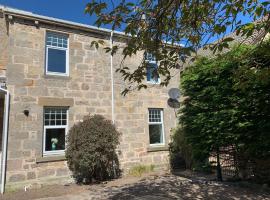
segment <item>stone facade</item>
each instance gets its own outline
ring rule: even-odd
[[[8,61],[8,39],[7,26],[5,20],[2,20],[4,16],[3,17],[3,13],[0,13],[0,32],[0,53],[0,77],[5,77],[6,68]]]
[[[18,16],[9,21],[2,15],[0,19],[0,37],[1,41],[0,52],[0,67],[6,70],[6,80],[7,88],[10,92],[10,103],[6,183],[7,187],[19,187],[31,183],[51,183],[71,177],[64,158],[54,159],[42,158],[43,124],[43,106],[69,106],[69,127],[89,114],[101,114],[110,120],[112,111],[110,65],[110,56],[102,48],[96,49],[90,46],[91,40],[104,39],[105,45],[109,45],[109,34],[99,33],[90,29],[84,31],[64,26],[59,23],[52,25],[43,20],[37,27],[34,20],[30,17],[26,19]],[[178,87],[180,77],[173,78],[169,86],[165,88],[158,85],[152,85],[146,90],[134,91],[123,97],[120,92],[125,88],[125,83],[119,74],[114,73],[114,80],[115,122],[117,127],[122,134],[118,153],[122,169],[127,170],[134,165],[143,164],[153,164],[157,167],[168,167],[168,153],[167,149],[170,138],[170,131],[176,125],[175,111],[167,106],[168,94],[168,89],[172,87]],[[67,33],[69,40],[69,77],[45,75],[45,35],[47,30]],[[165,145],[158,148],[150,148],[149,144],[148,121],[148,108],[162,108],[164,112]],[[135,68],[139,63],[143,53],[126,60],[125,65]],[[113,66],[115,70],[122,60],[121,52],[113,57]],[[116,35],[116,42],[124,46],[124,39]],[[24,115],[23,110],[29,110],[29,116]],[[3,49],[2,40],[7,47]]]

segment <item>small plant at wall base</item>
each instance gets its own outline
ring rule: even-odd
[[[171,168],[172,170],[181,169],[187,169],[195,171],[199,171],[202,172],[207,173],[211,171],[211,169],[210,165],[208,161],[208,155],[200,156],[200,158],[197,157],[195,160],[193,153],[192,145],[188,143],[187,138],[184,134],[182,127],[179,125],[173,130],[172,139],[169,145],[170,161]]]
[[[69,168],[72,172],[74,177],[78,183],[89,183],[93,181],[102,181],[110,179],[119,177],[120,175],[119,163],[118,158],[116,152],[117,145],[119,144],[119,138],[120,134],[110,120],[106,120],[103,116],[99,115],[93,115],[84,117],[83,121],[76,124],[70,129],[67,141],[67,146],[66,155],[67,161]]]
[[[154,165],[138,165],[136,166],[135,166],[130,169],[128,174],[132,176],[139,177],[141,177],[143,174],[153,172],[155,167]]]
[[[184,135],[181,131],[181,127],[179,126],[173,130],[171,138],[172,139],[170,143],[169,144],[170,162],[171,168],[172,170],[177,169],[192,169],[193,160],[191,146],[188,144]]]

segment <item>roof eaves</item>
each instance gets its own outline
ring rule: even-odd
[[[101,28],[89,25],[84,24],[56,18],[35,14],[31,12],[21,10],[8,7],[1,5],[0,6],[0,10],[6,14],[8,15],[12,15],[18,17],[31,19],[41,21],[47,23],[53,24],[57,24],[63,26],[67,26],[71,28],[77,28],[82,29],[86,31],[96,32],[97,33],[110,34],[112,31],[112,30],[104,28]],[[114,33],[115,35],[125,37],[129,37],[123,32],[117,31],[113,31]]]

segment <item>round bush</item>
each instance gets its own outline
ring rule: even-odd
[[[67,144],[66,156],[68,165],[73,174],[73,176],[77,181],[79,183],[88,183],[94,181],[92,180],[101,181],[117,177],[120,175],[119,164],[118,158],[116,152],[117,145],[119,144],[119,138],[120,134],[110,120],[106,120],[103,116],[99,115],[95,115],[91,116],[86,116],[83,121],[76,124],[71,128],[68,135]]]

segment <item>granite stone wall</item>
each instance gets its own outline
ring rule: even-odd
[[[101,114],[111,120],[111,97],[110,56],[102,48],[96,49],[90,46],[91,41],[98,39],[100,35],[64,28],[60,26],[50,26],[46,24],[40,24],[37,28],[32,22],[15,18],[8,26],[8,36],[0,28],[0,37],[7,39],[8,49],[9,49],[6,74],[7,87],[11,94],[10,107],[7,170],[6,179],[8,187],[14,187],[32,183],[54,183],[71,177],[63,157],[47,158],[42,157],[43,131],[43,106],[69,106],[69,127],[80,120],[87,114]],[[134,91],[125,96],[120,95],[126,84],[122,79],[120,74],[114,73],[115,107],[115,124],[122,134],[118,152],[122,168],[126,173],[132,166],[140,164],[148,165],[153,164],[158,168],[168,167],[168,156],[167,145],[170,139],[170,131],[176,124],[175,111],[167,106],[168,89],[172,87],[178,87],[179,81],[179,76],[173,78],[169,87],[165,88],[158,85],[149,85],[148,90]],[[65,77],[45,75],[45,35],[47,30],[65,32],[69,38],[69,61],[70,77]],[[165,146],[157,148],[150,148],[149,143],[148,120],[148,108],[164,108]],[[124,64],[132,68],[137,67],[143,54],[142,53],[127,60]],[[113,57],[114,70],[118,67],[123,56],[119,53]],[[109,46],[109,36],[103,35],[105,45]],[[0,49],[0,66],[4,57],[5,52]],[[29,110],[29,116],[24,115],[23,110]],[[0,17],[0,26],[6,23]],[[119,44],[124,45],[119,39]]]
[[[3,13],[0,12],[0,78],[3,77],[5,77],[7,62],[8,64],[8,37],[6,21],[5,22]]]

